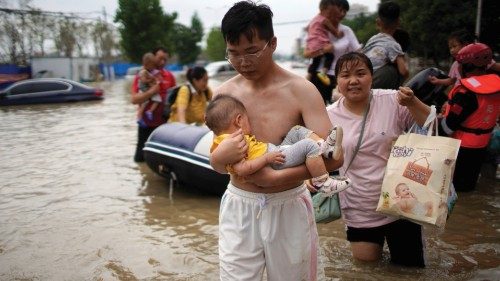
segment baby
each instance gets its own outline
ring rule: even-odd
[[[343,37],[343,32],[338,29],[330,20],[333,15],[334,4],[327,0],[320,0],[320,11],[310,22],[307,28],[308,33],[306,43],[306,49],[319,54],[313,58],[311,63],[308,68],[308,78],[316,74],[319,79],[326,85],[330,85],[331,82],[326,73],[330,68],[334,59],[334,53],[333,55],[334,48],[331,42],[328,34],[330,33],[339,38]],[[324,58],[323,66],[320,72],[316,73],[319,66]]]
[[[157,68],[156,58],[153,53],[145,53],[142,60],[143,64],[143,68],[138,73],[139,77],[138,86],[140,92],[145,92],[159,82],[160,76],[159,77],[160,72]],[[137,122],[141,125],[145,125],[143,118],[143,114],[149,120],[153,120],[153,113],[162,101],[162,99],[159,93],[156,93],[147,101],[140,105],[137,115],[138,120]],[[146,112],[146,105],[151,102],[152,103],[149,109]]]
[[[412,213],[419,216],[428,216],[428,217],[432,216],[433,209],[432,202],[428,201],[424,203],[419,202],[414,194],[410,190],[409,186],[404,183],[399,183],[395,189],[396,197],[394,197],[400,210],[407,213]]]
[[[264,143],[257,140],[251,133],[250,123],[244,105],[237,99],[229,95],[219,95],[212,100],[207,108],[205,118],[206,124],[214,133],[215,137],[210,151],[212,152],[225,137],[241,128],[248,144],[247,156],[239,162],[228,165],[227,170],[232,174],[243,177],[254,173],[269,164],[274,169],[282,169],[297,166],[305,162],[307,168],[312,177],[311,184],[326,196],[331,196],[351,186],[351,181],[346,178],[337,178],[331,177],[326,169],[322,156],[336,159],[340,159],[342,136],[342,127],[336,127],[332,129],[326,141],[308,129],[302,126],[295,126],[290,130],[280,146],[276,146],[270,143]]]

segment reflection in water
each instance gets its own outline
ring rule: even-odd
[[[176,186],[170,192],[167,180],[151,172],[146,164],[137,164],[132,161],[136,135],[134,106],[130,104],[125,80],[99,85],[105,89],[106,98],[103,102],[5,107],[0,107],[0,153],[1,157],[0,166],[0,280],[218,280],[217,238],[219,198],[198,194],[186,187]],[[361,264],[352,260],[341,221],[318,225],[322,251],[321,257],[327,276],[344,280],[471,280],[497,280],[500,273],[499,247],[498,182],[482,180],[479,190],[469,194],[462,194],[444,232],[440,233],[427,228],[428,269],[404,269],[387,264],[387,253],[383,262],[372,264]]]

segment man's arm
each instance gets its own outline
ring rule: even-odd
[[[284,156],[281,152],[277,151],[272,151],[274,152],[269,152],[254,159],[250,160],[243,159],[237,163],[232,165],[233,169],[236,173],[238,175],[243,177],[252,174],[266,166],[268,164],[283,164],[285,161]]]
[[[310,93],[306,95],[301,94],[297,95],[298,103],[302,105],[301,110],[304,128],[305,127],[313,131],[319,136],[325,140],[332,126],[327,114],[325,105],[321,96],[315,86],[309,82],[300,81],[295,88],[298,93]],[[312,178],[305,164],[298,166],[281,170],[274,170],[269,167],[265,167],[259,170],[255,173],[247,177],[248,180],[262,187],[269,187],[269,191],[274,186],[278,186],[301,181]],[[329,159],[325,160],[325,164],[328,171],[334,171],[341,167],[343,163],[343,155],[339,160]]]

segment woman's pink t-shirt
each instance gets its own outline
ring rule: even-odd
[[[340,193],[340,199],[343,219],[348,226],[359,228],[377,227],[396,220],[396,218],[386,216],[375,211],[380,196],[382,181],[393,141],[413,124],[414,120],[407,108],[398,104],[395,90],[373,90],[373,91],[373,96],[366,122],[364,136],[360,148],[353,161],[346,175],[352,180],[353,186]],[[339,169],[342,176],[350,161],[359,138],[363,116],[356,115],[347,110],[344,104],[345,98],[341,97],[338,101],[326,108],[332,124],[341,126],[343,130],[344,165]]]

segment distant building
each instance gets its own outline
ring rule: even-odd
[[[31,57],[31,69],[33,78],[40,77],[45,77],[64,78],[76,81],[88,81],[95,80],[98,70],[99,58],[83,57]]]
[[[355,4],[350,5],[350,8],[348,12],[347,13],[345,18],[351,20],[349,19],[353,19],[358,16],[362,14],[366,15],[370,14],[369,11],[368,6],[363,5],[354,3]]]

